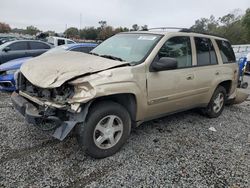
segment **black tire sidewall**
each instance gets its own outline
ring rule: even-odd
[[[90,109],[85,123],[80,127],[80,131],[78,140],[80,145],[85,152],[91,156],[95,158],[102,158],[110,156],[117,152],[124,144],[128,138],[130,134],[131,128],[131,120],[129,115],[126,109],[121,105],[117,103],[113,102],[102,102],[95,105]],[[110,148],[106,149],[102,149],[97,146],[94,142],[93,138],[93,134],[96,126],[101,119],[109,115],[114,115],[118,116],[121,120],[123,124],[123,133],[118,143],[114,146]]]

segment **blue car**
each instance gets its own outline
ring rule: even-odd
[[[33,57],[24,57],[26,58],[21,58],[13,60],[10,61],[1,65],[0,66],[0,91],[14,91],[16,90],[15,86],[14,75],[16,71],[20,69],[21,65]],[[74,43],[76,44],[71,44],[67,45],[59,46],[48,51],[41,55],[44,55],[54,53],[60,53],[66,51],[74,51],[79,52],[88,53],[97,46],[97,44],[91,43]]]

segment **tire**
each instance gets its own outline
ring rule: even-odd
[[[221,115],[222,112],[224,108],[226,100],[226,91],[224,87],[220,86],[218,86],[214,92],[214,93],[208,105],[204,110],[203,108],[203,113],[210,118],[216,118]]]
[[[104,158],[112,155],[116,153],[124,145],[128,138],[130,134],[131,128],[131,119],[129,114],[125,108],[121,105],[114,102],[109,101],[105,102],[101,102],[97,104],[90,108],[88,115],[86,119],[86,123],[78,125],[78,141],[81,148],[89,155],[94,158]]]

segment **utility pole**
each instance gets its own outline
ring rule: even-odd
[[[80,34],[82,22],[82,14],[80,12],[80,24],[79,33],[79,37],[80,39]]]

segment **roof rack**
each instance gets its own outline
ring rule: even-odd
[[[158,27],[154,28],[151,28],[147,29],[148,31],[153,30],[160,30],[164,31],[173,29],[174,30],[184,31],[185,30],[190,30],[188,28],[174,27]]]
[[[168,30],[178,30],[178,32],[183,32],[192,33],[190,32],[194,33],[208,35],[210,35],[223,38],[225,37],[220,35],[207,32],[198,32],[188,28],[174,27],[157,27],[155,28],[151,28],[142,30],[140,31],[144,31],[159,30],[165,31]]]
[[[198,32],[191,29],[186,29],[188,30],[180,30],[180,32],[190,32],[199,34],[208,35],[214,36],[217,37],[224,38],[224,36],[212,33],[208,32]]]

